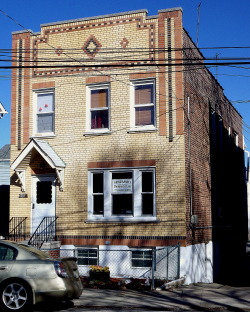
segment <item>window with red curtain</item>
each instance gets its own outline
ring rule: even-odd
[[[102,89],[91,89],[91,96],[90,100],[91,102],[90,106],[91,120],[91,129],[94,129],[109,128],[109,100],[108,102],[109,94],[109,90],[108,88],[104,88]]]

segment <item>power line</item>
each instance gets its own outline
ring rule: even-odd
[[[124,67],[122,68],[129,67],[160,67],[167,66],[165,67],[186,66],[201,66],[201,62],[193,63],[162,63],[158,64],[152,63],[148,63],[148,61],[139,62],[137,63],[133,63],[133,62],[125,64],[121,63],[117,64],[94,64],[88,65],[90,64],[71,65],[67,64],[55,65],[27,65],[21,66],[23,65],[0,66],[0,69],[10,69],[31,68],[84,68],[102,68],[106,67],[111,68],[109,67],[117,68]],[[204,66],[209,65],[219,66],[240,65],[250,65],[250,62],[223,62],[219,63],[213,62],[208,62],[210,63],[205,63]]]

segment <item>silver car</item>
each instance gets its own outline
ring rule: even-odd
[[[76,262],[76,258],[64,258],[56,259],[50,258],[48,254],[34,248],[24,245],[4,240],[0,240],[0,311],[31,311],[34,304],[50,299],[63,301],[77,298],[81,295],[83,288],[79,275],[78,268]]]

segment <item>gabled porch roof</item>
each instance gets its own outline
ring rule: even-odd
[[[4,117],[3,116],[3,115],[8,113],[5,109],[2,103],[0,101],[0,118]]]
[[[11,165],[11,169],[17,173],[19,180],[21,184],[22,191],[25,191],[25,171],[30,162],[33,152],[35,151],[42,156],[42,157],[51,168],[54,169],[57,175],[60,190],[63,191],[64,177],[64,170],[66,166],[63,161],[49,144],[48,142],[41,140],[35,139],[33,138],[26,146],[21,152]]]

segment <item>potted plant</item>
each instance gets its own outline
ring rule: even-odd
[[[90,281],[109,281],[110,279],[110,271],[108,266],[105,266],[93,265],[89,267],[91,268],[90,269],[89,274]]]

